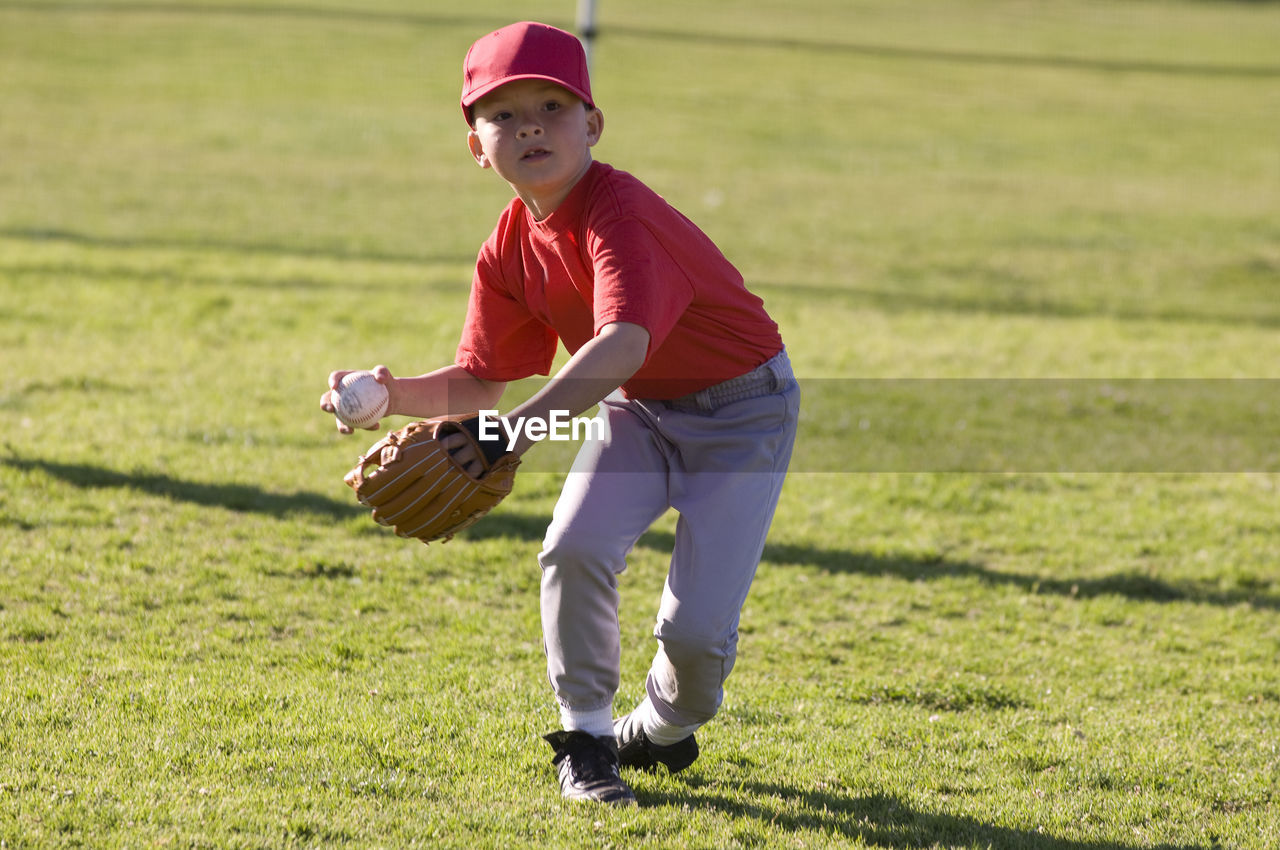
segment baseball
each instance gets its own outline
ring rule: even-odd
[[[388,389],[376,380],[371,371],[353,371],[342,378],[336,391],[338,397],[334,407],[337,418],[351,428],[369,428],[378,422],[386,413],[389,399]]]

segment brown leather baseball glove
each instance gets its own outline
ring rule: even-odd
[[[492,459],[474,432],[454,419],[435,419],[414,422],[388,434],[370,447],[344,479],[362,504],[372,508],[372,517],[381,525],[393,527],[398,536],[416,538],[426,543],[436,540],[448,540],[459,531],[477,522],[511,492],[520,458],[511,453]],[[470,474],[441,446],[440,440],[451,433],[462,433],[468,437],[485,468],[478,478]]]

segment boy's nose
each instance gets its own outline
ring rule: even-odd
[[[528,122],[521,127],[519,131],[519,136],[523,138],[532,135],[541,135],[543,131],[541,126],[535,122]]]

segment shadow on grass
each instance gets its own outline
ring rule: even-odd
[[[677,809],[690,805],[717,810],[733,818],[749,817],[780,830],[842,836],[878,848],[909,848],[939,846],[963,846],[988,847],[994,850],[1096,850],[1142,846],[1146,850],[1200,850],[1204,845],[1178,844],[1126,844],[1107,841],[1083,841],[1058,838],[1032,830],[997,826],[966,816],[916,810],[894,796],[875,793],[859,796],[845,796],[825,791],[803,790],[773,783],[746,782],[737,787],[751,796],[746,801],[714,793],[714,784],[691,778],[687,783],[698,789],[691,800],[688,794],[638,793],[642,805],[668,805]]]
[[[619,36],[673,43],[726,46],[746,49],[769,48],[866,56],[893,60],[926,61],[955,64],[1067,69],[1111,73],[1140,73],[1210,77],[1280,78],[1280,66],[1148,60],[1141,59],[1000,53],[852,42],[812,38],[789,38],[784,36],[736,34],[722,30],[717,31],[608,25],[596,33],[603,39]],[[511,22],[504,17],[373,10],[358,8],[324,8],[316,6],[288,6],[270,3],[248,6],[213,3],[121,3],[108,6],[85,2],[40,3],[20,0],[0,0],[0,8],[37,12],[82,12],[126,14],[164,14],[324,20],[361,24],[439,27],[497,28]],[[559,21],[559,26],[572,27],[568,21]],[[1272,0],[1251,0],[1254,4]]]
[[[1140,73],[1181,76],[1263,78],[1280,77],[1280,65],[1208,63],[1185,61],[1158,61],[1138,59],[1040,54],[995,53],[968,50],[773,36],[736,35],[731,33],[619,26],[609,28],[604,32],[667,42],[688,42],[746,48],[773,48],[865,56],[885,59],[1018,68],[1045,68],[1110,73]]]
[[[1143,575],[1123,573],[1093,578],[1053,578],[994,571],[974,562],[952,561],[936,557],[886,556],[800,544],[767,544],[761,560],[768,564],[813,566],[831,573],[854,573],[872,576],[890,576],[909,581],[972,578],[993,586],[1012,586],[1032,594],[1050,594],[1076,598],[1090,598],[1111,595],[1147,602],[1187,602],[1231,606],[1247,604],[1257,608],[1280,610],[1280,595],[1247,588],[1226,590],[1202,583],[1185,582],[1176,584]],[[72,464],[40,459],[0,457],[0,465],[26,472],[37,471],[84,489],[127,489],[199,505],[281,518],[305,513],[329,520],[340,520],[366,514],[366,509],[356,503],[309,492],[275,493],[254,485],[196,482],[158,473],[127,473],[85,464]],[[467,539],[515,538],[527,542],[542,541],[550,516],[500,509],[462,534]],[[674,548],[674,534],[651,529],[636,545],[668,553]]]
[[[991,288],[972,295],[777,281],[752,281],[752,288],[763,295],[800,296],[824,303],[836,298],[852,305],[898,313],[922,310],[941,313],[1024,316],[1081,319],[1104,317],[1128,321],[1147,321],[1280,328],[1280,313],[1269,300],[1270,285],[1280,271],[1275,265],[1263,263],[1249,273],[1257,282],[1252,290],[1269,294],[1245,300],[1218,297],[1216,301],[1197,304],[1179,304],[1166,302],[1101,304],[1069,301],[1047,295],[1040,297],[1019,293],[1000,294]],[[63,243],[88,247],[123,250],[148,249],[186,251],[206,251],[251,256],[301,257],[338,262],[361,262],[468,266],[476,260],[472,253],[443,254],[348,251],[338,248],[205,238],[111,237],[55,228],[0,228],[0,238],[37,243]],[[172,281],[174,272],[165,270],[75,268],[75,276],[112,279],[127,275],[132,280]],[[10,264],[5,267],[13,273],[66,273],[62,266]],[[315,288],[339,286],[296,278],[272,281],[272,287]],[[424,287],[457,290],[455,283],[429,284]],[[184,281],[202,283],[200,278],[184,270]],[[217,279],[209,282],[225,287],[225,280]]]
[[[1147,321],[1275,328],[1280,327],[1280,312],[1261,297],[1243,307],[1219,296],[1217,301],[1198,305],[1184,305],[1152,302],[1148,303],[1090,304],[1022,294],[1000,294],[989,291],[969,296],[936,292],[894,291],[836,285],[758,281],[752,284],[753,289],[765,295],[776,293],[792,296],[802,295],[824,303],[834,299],[895,313],[920,310],[959,314],[987,314],[1078,319],[1104,317],[1127,321]],[[1258,274],[1274,275],[1269,269]]]
[[[465,530],[457,539],[474,539],[515,538],[525,542],[540,543],[552,518],[548,515],[521,513],[504,505],[498,507],[481,522]]]
[[[0,465],[24,472],[39,472],[80,488],[89,489],[125,489],[209,507],[216,507],[239,512],[258,513],[279,518],[300,514],[311,514],[328,520],[345,519],[368,512],[353,501],[343,501],[308,492],[274,493],[257,486],[238,484],[223,484],[189,481],[158,473],[127,473],[85,464],[72,464],[40,459],[0,457]]]
[[[474,254],[439,255],[362,251],[345,251],[339,248],[320,248],[313,246],[277,244],[261,242],[220,240],[209,238],[110,237],[52,228],[0,228],[0,238],[29,242],[55,242],[88,247],[125,250],[146,249],[189,251],[214,251],[227,254],[297,257],[345,262],[360,262],[469,265],[475,262]],[[169,273],[160,271],[151,274],[168,279]],[[140,272],[130,268],[129,275],[136,278]],[[78,275],[90,273],[77,270]],[[5,4],[0,0],[0,10]],[[281,285],[277,280],[272,286]]]
[[[1076,598],[1118,596],[1137,601],[1162,603],[1183,602],[1210,604],[1228,607],[1244,604],[1280,611],[1280,595],[1250,588],[1223,589],[1215,584],[1189,581],[1175,583],[1136,573],[1121,573],[1089,578],[1047,577],[992,570],[974,562],[948,560],[935,557],[879,556],[856,552],[823,549],[797,544],[767,544],[762,561],[770,563],[814,566],[832,573],[856,573],[874,576],[890,576],[910,581],[956,578],[972,578],[989,585],[1014,587],[1030,594],[1048,594]]]
[[[0,0],[0,8],[43,13],[91,13],[98,14],[208,16],[245,18],[272,18],[342,22],[352,24],[385,24],[424,27],[461,27],[496,28],[511,22],[507,18],[495,16],[443,14],[428,12],[402,12],[361,8],[353,2],[350,9],[300,6],[264,3],[255,6],[213,3],[113,3],[105,6],[97,2],[63,2],[52,4],[27,0]]]
[[[1192,582],[1173,583],[1141,574],[1123,573],[1089,578],[1047,577],[992,570],[976,562],[951,560],[933,556],[885,555],[791,543],[768,543],[765,547],[761,562],[778,566],[810,566],[835,574],[856,574],[893,577],[908,581],[925,581],[960,578],[971,578],[992,586],[1015,587],[1029,594],[1045,594],[1076,598],[1119,596],[1137,601],[1162,603],[1185,602],[1230,606],[1248,604],[1258,608],[1280,610],[1280,595],[1250,588],[1225,590],[1215,585]],[[540,541],[550,520],[550,516],[527,514],[501,507],[482,522],[463,533],[465,537],[476,539],[510,537],[532,542]],[[661,552],[670,552],[674,547],[674,535],[668,531],[650,530],[639,539],[638,546]]]

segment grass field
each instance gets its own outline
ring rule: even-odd
[[[517,18],[572,24],[572,0],[430,4],[400,0],[0,3],[0,847],[481,847],[1274,848],[1280,845],[1280,460],[1266,442],[1280,360],[1280,5],[1180,0],[794,0],[745,3],[602,0],[594,85],[608,122],[597,156],[642,177],[705,227],[742,269],[779,321],[802,382],[943,380],[1182,381],[1256,389],[1254,462],[1205,461],[1215,471],[1123,474],[1096,468],[821,473],[811,454],[790,479],[742,625],[741,655],[720,717],[700,734],[704,757],[679,777],[633,775],[640,809],[610,812],[562,804],[540,735],[556,725],[539,642],[536,552],[562,478],[546,461],[488,521],[443,547],[391,538],[358,509],[340,479],[366,441],[341,438],[315,406],[330,369],[386,363],[402,374],[432,369],[453,357],[473,258],[509,191],[468,159],[456,100],[462,54],[474,37]],[[619,710],[639,699],[674,521],[667,516],[639,543],[623,581],[624,681]],[[824,414],[803,424],[839,467],[864,428]],[[920,399],[912,415],[936,434],[950,426],[948,406]],[[1025,454],[1040,439],[1034,422],[1003,433]]]

